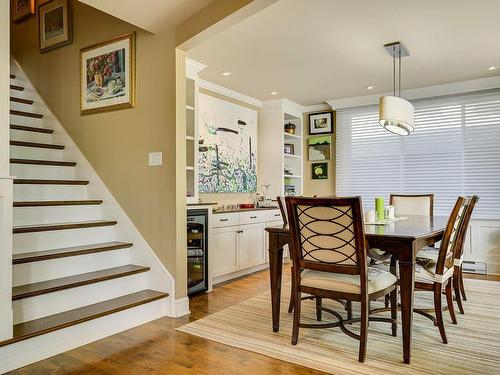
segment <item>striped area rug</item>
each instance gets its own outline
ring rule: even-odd
[[[289,285],[284,285],[282,292],[281,324],[279,333],[272,333],[270,293],[267,292],[201,319],[178,328],[180,331],[311,368],[333,374],[451,374],[455,375],[468,374],[500,374],[500,282],[467,279],[465,285],[468,299],[465,303],[465,315],[457,314],[458,325],[453,325],[447,311],[444,312],[445,324],[449,344],[445,345],[441,342],[438,330],[428,319],[415,314],[414,319],[412,354],[412,363],[406,366],[402,361],[402,350],[401,329],[395,339],[390,334],[390,323],[371,322],[368,337],[367,359],[363,364],[358,362],[358,342],[342,333],[338,328],[324,329],[300,329],[298,346],[290,345],[292,314],[287,313],[289,290]],[[315,322],[315,310],[313,301],[303,301],[302,310],[302,322]],[[416,307],[431,307],[432,292],[416,292]],[[325,301],[324,305],[342,311],[341,306],[335,302]],[[324,321],[330,318],[330,314],[324,313]]]

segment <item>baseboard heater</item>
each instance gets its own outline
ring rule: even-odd
[[[463,261],[462,265],[463,269],[463,272],[467,273],[478,274],[486,275],[487,273],[487,266],[485,262],[469,261]]]

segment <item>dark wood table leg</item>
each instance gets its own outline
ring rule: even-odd
[[[275,233],[269,233],[269,255],[270,277],[272,307],[272,312],[273,332],[279,332],[280,314],[281,286],[282,277],[283,255],[283,248],[280,239],[280,235]]]
[[[403,353],[404,363],[410,364],[411,352],[412,329],[413,317],[414,291],[415,261],[399,261],[399,262],[401,303],[403,349]]]

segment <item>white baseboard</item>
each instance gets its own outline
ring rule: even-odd
[[[227,274],[219,276],[213,278],[213,285],[214,285],[227,281],[243,276],[259,271],[260,271],[269,267],[269,263],[265,263],[257,266],[252,267],[234,272]]]
[[[175,308],[174,315],[176,318],[184,316],[190,314],[189,305],[189,298],[187,297],[183,297],[183,298],[175,300]]]

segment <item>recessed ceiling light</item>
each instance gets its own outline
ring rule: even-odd
[[[228,76],[232,75],[232,73],[228,71],[224,71],[220,73],[222,76]]]
[[[490,71],[496,70],[498,68],[495,66],[489,66],[488,69]]]
[[[376,86],[368,85],[370,86],[366,86],[365,89],[370,90],[374,89],[375,87]]]
[[[278,94],[278,92],[274,91],[273,90],[270,94],[274,96]]]

